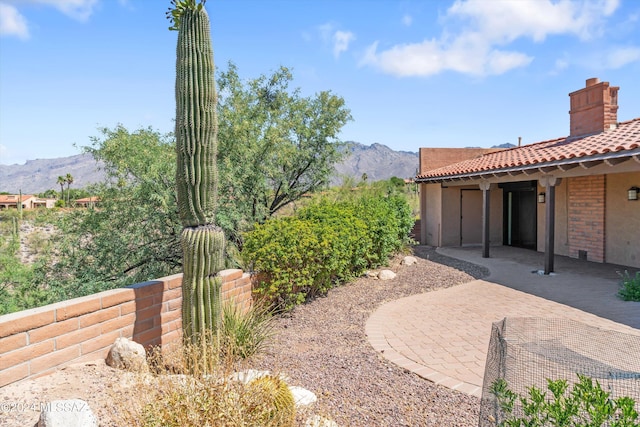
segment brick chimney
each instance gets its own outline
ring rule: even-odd
[[[611,87],[608,82],[599,82],[598,78],[586,79],[586,87],[569,94],[571,110],[570,111],[570,136],[583,136],[596,133],[615,128],[617,124],[617,112],[618,108],[617,97],[619,87]]]

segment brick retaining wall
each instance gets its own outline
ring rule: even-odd
[[[0,387],[24,379],[48,374],[65,365],[104,358],[117,337],[126,337],[146,346],[162,345],[179,340],[181,336],[182,273],[154,280],[40,307],[0,316]],[[246,309],[251,303],[251,278],[240,270],[225,270],[220,273],[222,280],[222,301],[233,301]]]

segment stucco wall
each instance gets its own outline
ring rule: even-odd
[[[441,196],[442,191],[440,184],[421,184],[421,243],[433,246],[440,246],[441,224],[442,221],[441,216],[442,209]]]
[[[449,187],[442,190],[442,216],[441,239],[441,246],[460,246],[460,187]]]
[[[434,246],[460,246],[460,194],[462,189],[478,189],[477,185],[458,187],[442,187],[438,184],[423,184],[421,188],[421,212],[422,232],[421,243]],[[492,185],[490,193],[490,244],[502,245],[502,212],[503,208],[502,191],[496,185]],[[480,220],[482,217],[482,207],[480,206],[475,214]]]
[[[640,268],[640,201],[628,201],[627,196],[627,190],[633,186],[640,187],[640,172],[635,173],[613,174],[607,176],[606,189],[606,213],[605,217],[606,229],[606,239],[605,254],[606,262]]]

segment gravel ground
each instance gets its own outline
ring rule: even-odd
[[[290,379],[288,384],[305,387],[317,394],[319,401],[311,409],[313,413],[335,420],[340,427],[373,426],[395,427],[400,426],[476,426],[478,422],[479,399],[434,384],[387,361],[370,346],[365,335],[365,324],[371,313],[383,303],[407,296],[448,287],[486,276],[489,272],[482,267],[439,255],[430,247],[418,246],[413,249],[419,264],[412,266],[400,266],[398,257],[391,264],[390,268],[399,274],[393,281],[382,281],[364,277],[329,292],[327,296],[298,307],[289,315],[275,319],[275,339],[268,353],[252,363],[251,367],[284,374]],[[135,399],[136,391],[129,374],[109,367],[101,361],[72,366],[33,380],[26,380],[0,388],[0,427],[32,426],[38,421],[40,404],[56,399],[79,398],[85,400],[96,414],[102,427],[120,427],[112,416],[126,407],[131,399]],[[306,414],[298,416],[302,426]]]
[[[418,259],[418,265],[399,266],[399,257],[389,267],[398,274],[393,281],[382,281],[365,277],[356,280],[347,285],[331,290],[327,296],[298,307],[289,315],[276,320],[276,337],[268,354],[259,361],[259,368],[283,373],[290,378],[290,384],[305,387],[318,395],[319,401],[314,411],[334,420],[341,426],[477,426],[480,399],[439,386],[387,361],[371,347],[365,334],[365,324],[371,313],[383,303],[407,296],[448,287],[486,276],[489,272],[482,267],[439,255],[431,247],[419,246],[414,248],[414,254]]]

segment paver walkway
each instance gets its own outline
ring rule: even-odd
[[[396,364],[438,384],[476,396],[481,396],[484,369],[492,323],[507,317],[536,317],[567,318],[602,328],[640,335],[640,330],[555,301],[518,290],[490,281],[494,278],[502,282],[525,282],[538,289],[562,287],[576,287],[586,292],[573,291],[575,298],[602,306],[611,305],[614,317],[623,314],[640,314],[640,303],[617,302],[615,295],[608,295],[604,300],[598,287],[591,285],[590,281],[604,283],[606,279],[599,278],[594,274],[564,271],[555,276],[540,276],[532,273],[532,267],[513,259],[486,259],[483,264],[491,270],[488,280],[476,280],[462,285],[399,299],[383,305],[371,315],[366,324],[366,332],[371,345],[385,357]],[[474,257],[473,251],[458,250],[445,253],[456,258]],[[498,274],[497,267],[502,267],[502,271]]]

